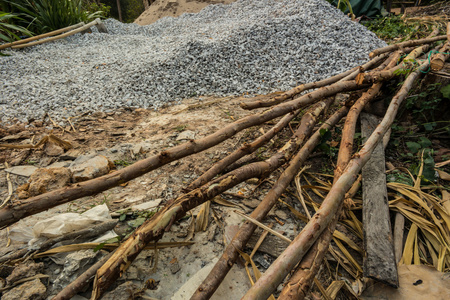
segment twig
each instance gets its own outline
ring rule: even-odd
[[[260,227],[278,237],[290,243],[293,241],[267,226],[256,220],[236,210],[234,210],[235,213],[243,217],[249,221]]]
[[[13,188],[12,183],[11,181],[9,172],[6,172],[6,176],[8,189],[8,195],[6,199],[4,200],[0,206],[0,209],[4,207],[10,200],[12,196],[13,192]],[[9,168],[9,166],[7,162],[5,162],[6,169],[7,168]]]

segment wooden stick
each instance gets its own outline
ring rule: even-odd
[[[230,154],[215,164],[207,171],[189,185],[184,191],[190,191],[201,186],[209,181],[224,170],[224,169],[244,156],[250,154],[260,147],[268,142],[290,122],[300,111],[295,112],[297,113],[289,114],[285,115],[279,122],[263,135],[259,137],[251,143],[245,144],[241,147]]]
[[[78,28],[86,24],[84,22],[80,22],[80,23],[73,25],[60,29],[50,32],[36,36],[24,39],[10,43],[5,43],[7,44],[0,45],[0,50],[14,46],[30,42],[36,40],[42,39],[43,38],[48,37]]]
[[[412,40],[392,45],[377,49],[370,53],[368,57],[373,58],[378,55],[384,53],[389,52],[400,49],[405,47],[416,46],[424,44],[429,44],[438,41],[447,39],[447,35],[443,35],[439,36],[436,36],[436,37],[420,39],[416,40]]]
[[[439,71],[444,67],[445,61],[449,59],[450,55],[450,21],[447,25],[447,43],[441,48],[440,53],[433,57],[431,61],[431,69],[434,71]]]
[[[272,97],[270,100],[264,101],[258,100],[258,99],[240,103],[240,105],[243,109],[247,109],[249,110],[264,107],[268,107],[273,106],[291,98],[297,95],[306,90],[323,87],[334,83],[340,81],[353,80],[358,73],[369,69],[381,62],[381,61],[387,57],[387,55],[383,55],[373,59],[366,63],[361,66],[355,67],[349,70],[344,72],[322,80],[320,81],[303,84],[296,87],[277,96]]]
[[[67,37],[83,31],[87,29],[100,23],[102,21],[98,18],[93,21],[78,28],[62,34],[60,35],[54,36],[47,39],[42,40],[29,43],[25,44],[15,45],[17,46],[11,46],[12,49],[18,49],[32,46],[42,44],[48,42],[53,41]]]

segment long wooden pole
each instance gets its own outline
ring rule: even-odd
[[[42,44],[48,42],[53,41],[67,37],[83,31],[93,26],[97,25],[101,23],[101,20],[97,18],[93,21],[78,28],[62,34],[60,35],[54,36],[47,39],[37,41],[29,43],[17,45],[10,48],[14,49],[18,49],[32,46]]]
[[[418,46],[418,45],[434,43],[434,42],[447,39],[447,35],[442,35],[440,36],[436,36],[436,37],[420,39],[416,40],[412,40],[396,44],[391,45],[381,48],[375,50],[370,53],[368,57],[373,58],[378,55],[384,53],[389,52],[403,48],[413,46]]]
[[[7,44],[0,45],[0,50],[18,45],[30,42],[41,39],[47,37],[53,36],[58,34],[76,29],[86,24],[84,22],[80,22],[80,23],[73,25],[60,29],[54,31],[39,35],[24,39],[10,43],[5,43]]]

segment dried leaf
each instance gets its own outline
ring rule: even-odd
[[[249,221],[262,228],[268,231],[274,235],[290,243],[292,242],[290,239],[284,236],[277,232],[265,225],[251,217],[248,216],[240,212],[235,210],[234,212],[239,215],[243,217]]]
[[[440,179],[448,181],[450,181],[450,174],[449,174],[444,171],[438,169],[434,169],[438,172]]]
[[[405,244],[402,257],[400,261],[400,264],[410,265],[412,261],[413,257],[413,250],[414,242],[416,239],[417,231],[418,227],[417,225],[413,223],[408,234]]]
[[[208,202],[203,203],[199,212],[196,218],[195,231],[195,232],[204,231],[205,231],[208,225],[209,216],[210,210],[210,201],[206,201]]]

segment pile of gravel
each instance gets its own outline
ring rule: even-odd
[[[109,33],[78,34],[65,39],[11,52],[9,57],[0,57],[1,90],[0,95],[0,116],[2,121],[9,122],[16,118],[21,121],[41,117],[48,112],[51,117],[59,120],[89,111],[110,111],[124,106],[157,108],[169,102],[200,95],[217,95],[262,94],[278,90],[287,90],[299,84],[319,80],[341,72],[367,61],[369,52],[386,44],[361,25],[351,21],[342,13],[323,0],[241,0],[228,5],[211,5],[197,14],[185,14],[177,18],[164,18],[151,25],[124,24],[112,19],[104,21]]]

